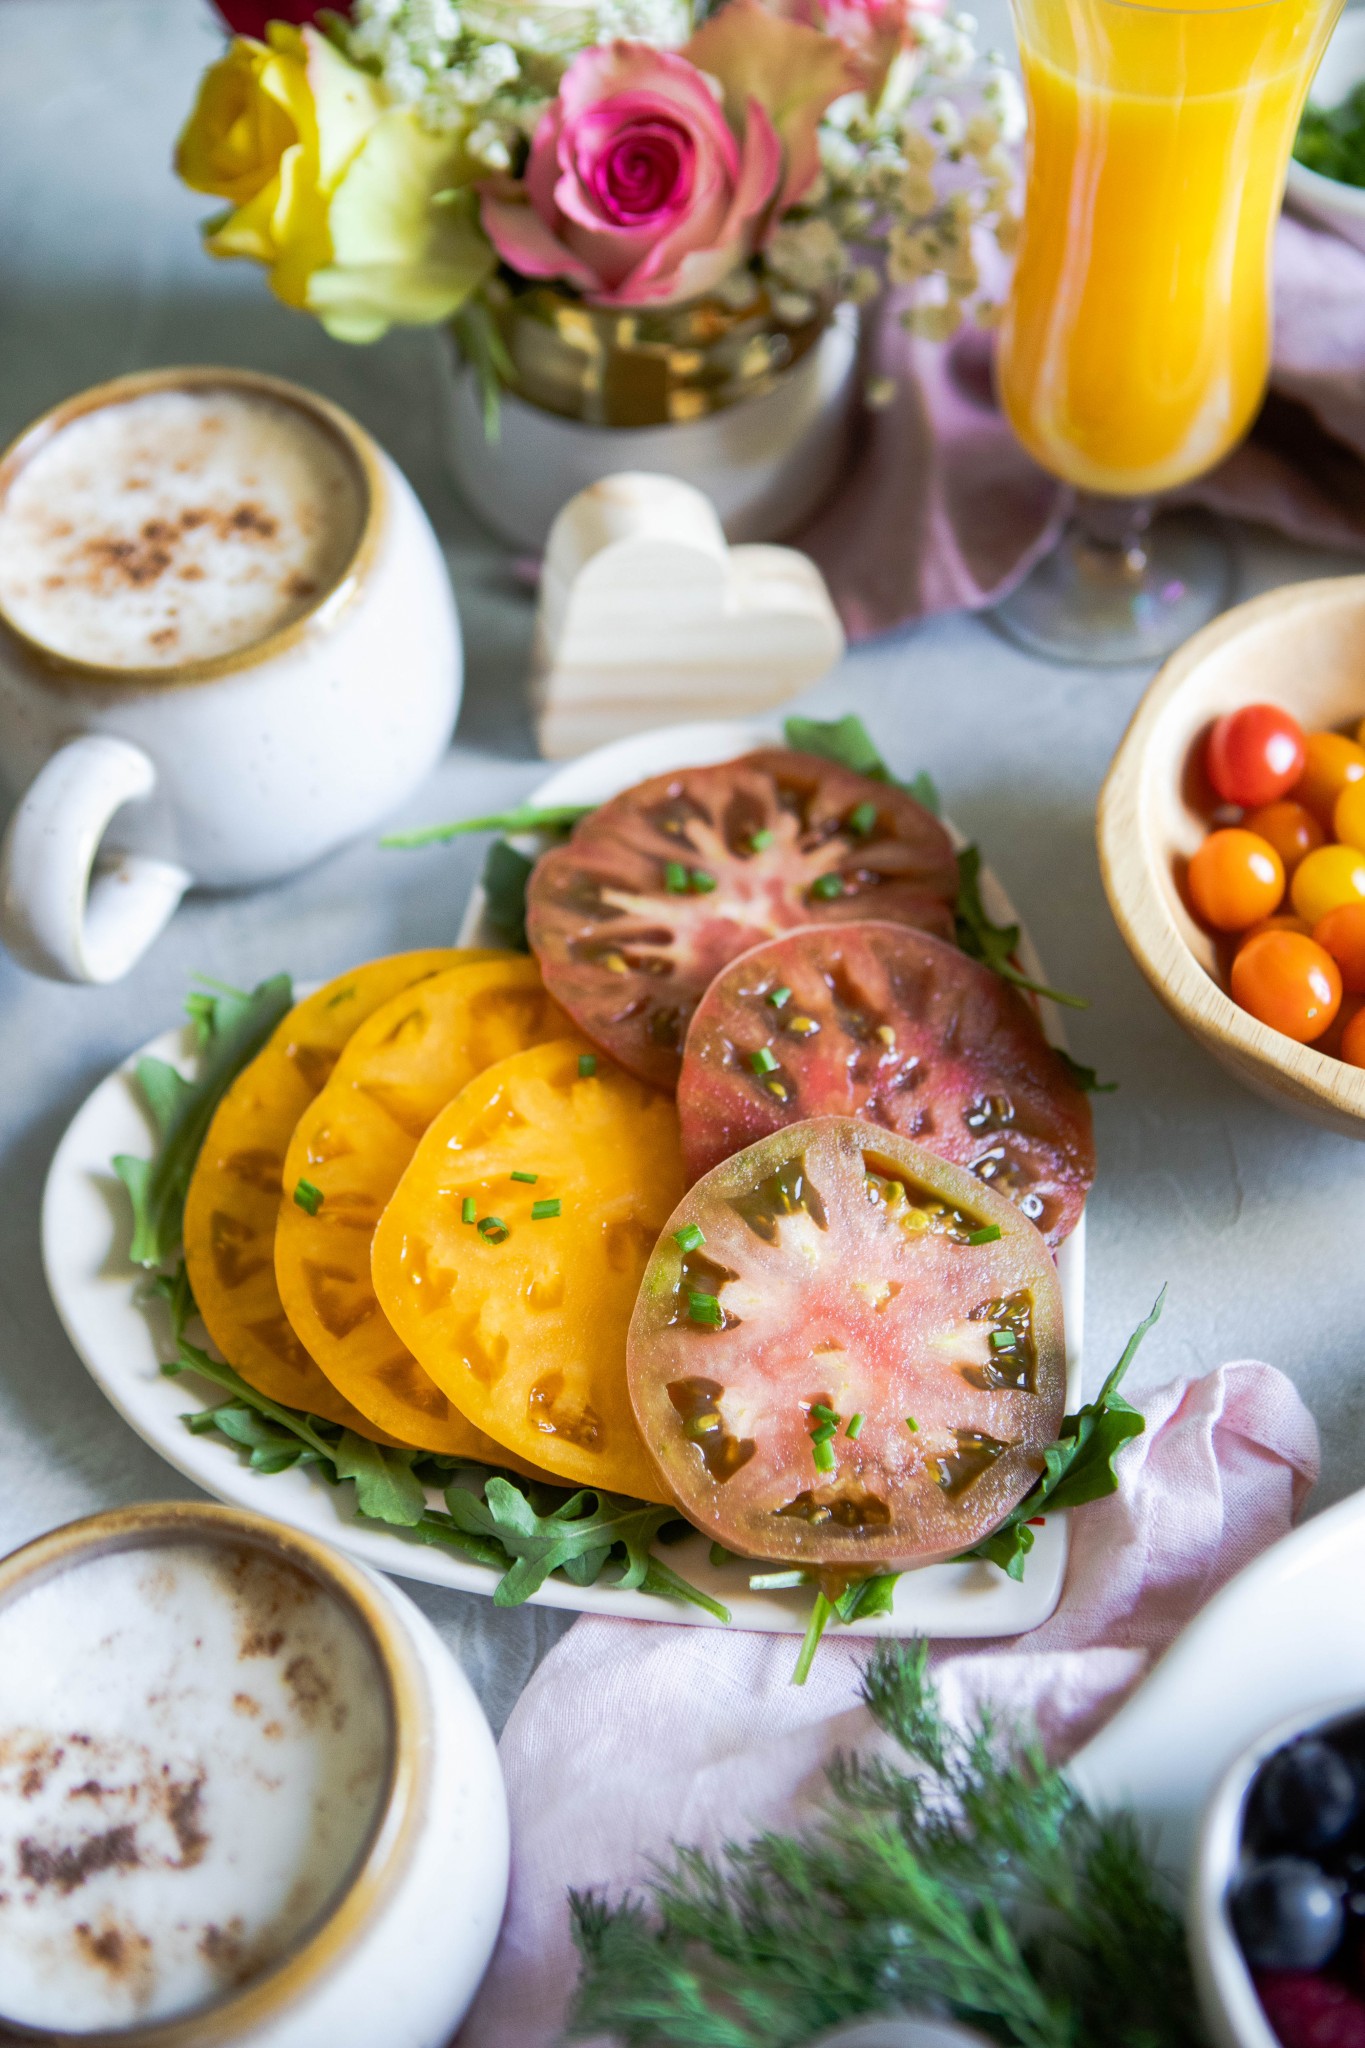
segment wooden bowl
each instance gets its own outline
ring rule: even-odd
[[[1269,1029],[1236,1005],[1221,984],[1215,941],[1196,923],[1182,897],[1179,876],[1209,829],[1208,807],[1215,800],[1203,785],[1197,743],[1215,718],[1247,702],[1272,701],[1292,713],[1306,729],[1353,727],[1365,716],[1365,574],[1287,586],[1235,608],[1198,633],[1165,664],[1141,700],[1105,779],[1098,806],[1097,832],[1101,869],[1111,909],[1133,957],[1161,1000],[1186,1029],[1253,1091],[1310,1120],[1352,1137],[1365,1138],[1365,1073]]]

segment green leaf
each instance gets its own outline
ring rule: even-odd
[[[357,1510],[362,1516],[391,1525],[410,1528],[420,1522],[426,1510],[425,1490],[411,1468],[420,1453],[378,1444],[346,1429],[331,1452],[337,1479],[355,1481]]]
[[[500,441],[502,391],[516,384],[516,367],[492,311],[481,295],[469,299],[456,315],[452,327],[457,344],[466,361],[474,371],[480,388],[485,439],[492,446]]]
[[[1035,1541],[1028,1520],[1042,1514],[1079,1506],[1114,1493],[1119,1483],[1114,1460],[1125,1444],[1145,1431],[1145,1418],[1117,1391],[1145,1336],[1161,1317],[1167,1290],[1163,1287],[1151,1311],[1133,1332],[1119,1360],[1093,1401],[1063,1420],[1058,1439],[1044,1451],[1045,1471],[1032,1489],[993,1533],[961,1556],[994,1562],[1015,1579],[1023,1578],[1024,1562]]]
[[[935,817],[940,817],[942,809],[940,792],[934,779],[927,771],[922,770],[900,786]]]
[[[892,776],[861,719],[852,713],[835,720],[823,721],[791,715],[784,720],[784,736],[788,747],[830,760],[858,774],[880,781],[893,781]]]
[[[568,805],[545,807],[523,804],[499,813],[388,835],[379,841],[382,847],[406,849],[447,842],[460,836],[487,831],[506,833],[563,833],[598,807],[591,805]]]
[[[979,848],[971,844],[958,853],[959,890],[956,907],[956,937],[959,948],[1016,986],[1070,1008],[1087,1008],[1088,1001],[1030,980],[1012,961],[1020,941],[1019,925],[998,926],[987,915],[980,892],[981,857]]]
[[[1054,1051],[1075,1085],[1085,1093],[1105,1093],[1116,1092],[1119,1084],[1115,1082],[1101,1083],[1098,1078],[1096,1068],[1079,1063],[1062,1047],[1053,1047]]]
[[[538,1514],[522,1489],[506,1478],[492,1476],[485,1484],[482,1500],[456,1484],[446,1491],[446,1504],[453,1521],[469,1532],[497,1537],[514,1561],[494,1596],[498,1606],[520,1605],[555,1571],[591,1555],[597,1562],[590,1579],[577,1574],[579,1584],[595,1582],[614,1545],[623,1545],[627,1556],[616,1585],[625,1590],[639,1589],[649,1568],[651,1543],[663,1523],[676,1518],[676,1509],[650,1505],[588,1489],[577,1491],[547,1515]]]
[[[534,863],[503,839],[496,839],[489,848],[482,875],[488,923],[498,938],[509,947],[525,952],[529,950],[526,932],[526,890]]]
[[[261,984],[250,996],[225,991],[197,1003],[195,1014],[201,1045],[196,1076],[189,1080],[163,1061],[147,1057],[139,1062],[135,1075],[157,1127],[158,1145],[151,1161],[122,1154],[112,1162],[130,1197],[135,1217],[130,1256],[135,1263],[153,1268],[163,1266],[179,1247],[185,1194],[205,1134],[217,1104],[239,1072],[253,1059],[294,1001],[289,977],[281,974]]]

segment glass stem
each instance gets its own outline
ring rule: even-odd
[[[1139,582],[1148,569],[1147,537],[1153,515],[1152,501],[1077,491],[1073,512],[1075,544],[1083,572],[1103,582]]]

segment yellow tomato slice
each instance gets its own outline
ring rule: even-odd
[[[684,1185],[675,1104],[573,1036],[509,1058],[474,1081],[442,1112],[421,1142],[375,1232],[372,1269],[384,1311],[427,1372],[478,1426],[521,1454],[573,1482],[658,1501],[669,1498],[637,1430],[626,1379],[626,1337],[642,1274]],[[462,1221],[472,1203],[476,1222]]]
[[[329,982],[290,1010],[254,1061],[239,1076],[216,1109],[190,1181],[182,1236],[188,1275],[202,1318],[217,1348],[251,1386],[268,1397],[371,1435],[383,1435],[333,1389],[289,1325],[275,1281],[274,1242],[285,1154],[297,1119],[327,1082],[344,1045],[363,1020],[402,991],[444,969],[490,956],[475,950],[433,949],[380,958]]]
[[[411,1355],[382,1312],[371,1278],[370,1253],[373,1230],[431,1121],[472,1078],[509,1055],[564,1033],[567,1021],[547,995],[533,960],[509,952],[439,974],[375,1012],[353,1036],[327,1085],[299,1119],[285,1157],[284,1193],[275,1235],[275,1269],[279,1292],[291,1325],[336,1390],[380,1428],[409,1445],[492,1463],[513,1463],[471,1423]],[[300,1180],[317,1192],[315,1214],[292,1199]]]

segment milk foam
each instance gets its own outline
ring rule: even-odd
[[[390,1736],[385,1692],[368,1639],[342,1606],[304,1574],[248,1548],[188,1543],[101,1556],[34,1587],[0,1610],[0,2019],[82,2033],[193,2012],[257,1977],[283,1955],[340,1894],[368,1838],[386,1785]]]
[[[363,519],[362,491],[350,458],[326,430],[290,403],[225,387],[152,392],[77,416],[22,466],[0,505],[0,607],[18,627],[51,650],[75,659],[134,669],[163,667],[238,652],[299,617],[342,575],[357,543]]]

